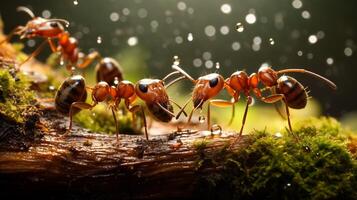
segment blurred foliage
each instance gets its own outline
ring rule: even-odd
[[[357,195],[355,188],[357,181],[357,167],[356,152],[351,150],[351,143],[356,144],[357,138],[351,136],[351,132],[345,130],[341,126],[335,119],[322,117],[321,119],[313,118],[300,122],[294,127],[295,133],[299,135],[298,143],[295,138],[285,132],[281,135],[271,134],[265,131],[256,131],[252,134],[248,136],[248,146],[240,149],[232,153],[224,150],[210,157],[205,156],[204,149],[200,148],[201,154],[200,160],[205,160],[204,164],[210,164],[216,166],[223,166],[218,172],[203,176],[200,182],[201,189],[200,198],[207,199],[339,199],[355,199]]]

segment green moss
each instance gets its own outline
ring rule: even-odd
[[[84,110],[74,116],[74,121],[81,125],[82,127],[87,128],[95,132],[101,132],[111,134],[115,134],[116,129],[115,127],[115,123],[113,118],[112,113],[105,104],[100,104],[93,108],[92,111]],[[125,113],[119,115],[117,111],[117,118],[119,126],[119,132],[127,134],[136,134],[140,131],[141,125],[137,125],[140,120],[136,120],[133,123],[133,118],[131,113]]]
[[[298,124],[295,128],[295,133],[299,135],[299,142],[293,137],[285,132],[281,138],[264,132],[257,132],[249,136],[250,138],[248,146],[235,152],[227,153],[223,155],[219,153],[210,157],[212,163],[218,166],[223,166],[219,172],[203,176],[200,182],[200,188],[207,192],[203,193],[209,199],[326,199],[333,199],[337,198],[350,199],[356,198],[357,194],[355,188],[357,184],[357,164],[356,157],[349,150],[348,145],[350,141],[348,136],[350,132],[343,129],[335,119],[331,118],[323,118],[319,119],[313,118]],[[207,156],[203,159],[207,160]]]
[[[36,101],[34,93],[31,91],[29,91],[30,83],[23,74],[19,73],[12,72],[12,74],[10,74],[8,69],[0,69],[0,113],[7,118],[18,123],[23,123],[25,120],[25,118],[29,112],[35,110],[34,105]]]

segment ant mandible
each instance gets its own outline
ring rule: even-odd
[[[308,91],[304,88],[302,84],[292,77],[286,75],[278,76],[285,73],[304,73],[317,78],[327,83],[330,88],[336,90],[337,86],[333,82],[322,76],[310,71],[303,69],[285,69],[277,71],[273,70],[271,67],[265,66],[261,66],[257,73],[252,73],[249,77],[245,71],[234,72],[225,82],[230,87],[226,87],[228,93],[232,96],[235,101],[238,101],[241,93],[247,97],[247,101],[238,138],[242,135],[243,129],[245,124],[248,111],[248,108],[252,101],[252,97],[250,93],[252,92],[257,98],[266,103],[275,103],[279,101],[283,101],[288,121],[289,130],[292,134],[292,127],[291,125],[289,108],[302,109],[306,107],[308,96]],[[272,94],[263,98],[262,94],[262,90],[271,89]],[[261,89],[257,88],[260,81],[265,88]]]

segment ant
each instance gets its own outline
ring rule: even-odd
[[[65,31],[64,27],[69,25],[69,21],[62,19],[47,19],[35,16],[33,12],[27,7],[20,6],[17,9],[18,12],[24,12],[30,16],[32,20],[29,20],[25,26],[18,26],[12,30],[6,38],[2,41],[0,41],[0,45],[9,40],[15,35],[19,35],[21,40],[25,38],[29,39],[37,37],[41,37],[46,39],[39,45],[35,51],[22,62],[19,66],[23,65],[25,63],[33,57],[37,56],[43,49],[45,44],[48,43],[50,47],[53,52],[61,52],[63,58],[71,63],[67,65],[67,70],[71,70],[71,65],[76,63],[79,68],[84,68],[90,64],[98,56],[98,52],[93,52],[86,56],[79,51],[77,38],[71,37],[67,31]],[[52,39],[58,39],[58,44],[56,45]],[[77,63],[79,58],[83,61],[81,63]]]
[[[193,114],[196,109],[201,109],[205,102],[208,101],[207,120],[207,127],[208,131],[211,127],[210,120],[211,113],[210,115],[210,110],[211,105],[222,107],[234,106],[234,102],[221,99],[211,99],[220,93],[219,92],[225,88],[230,87],[225,81],[223,77],[219,74],[215,73],[211,73],[200,77],[196,80],[189,75],[189,74],[179,67],[179,60],[177,56],[174,57],[174,63],[172,66],[176,73],[180,73],[186,78],[192,81],[194,85],[193,91],[192,93],[192,97],[188,99],[188,100],[177,115],[177,119],[191,100],[193,101],[193,108],[190,113],[188,120],[188,123],[190,123]],[[233,119],[233,112],[232,117]]]
[[[159,121],[168,122],[175,116],[173,113],[173,109],[171,102],[173,103],[181,109],[179,105],[169,98],[166,92],[166,88],[182,78],[173,80],[165,88],[163,80],[155,79],[143,79],[139,81],[134,85],[132,82],[124,80],[119,82],[117,85],[110,86],[107,82],[101,81],[99,82],[92,88],[85,86],[85,82],[83,77],[79,75],[68,77],[61,85],[56,94],[55,101],[56,109],[63,114],[68,114],[70,119],[69,127],[67,132],[70,132],[72,128],[72,117],[81,109],[91,109],[101,102],[107,102],[112,113],[116,126],[116,135],[118,141],[118,134],[119,134],[115,112],[117,109],[121,100],[124,99],[126,108],[133,113],[140,111],[142,112],[146,139],[148,140],[147,126],[144,107],[140,105],[133,105],[134,102],[137,96],[144,101],[151,114],[156,117]],[[92,105],[84,102],[87,96],[86,89],[90,89],[93,103]],[[165,79],[171,76],[169,74]]]
[[[291,125],[289,108],[302,109],[306,106],[308,98],[308,93],[309,93],[303,85],[295,79],[286,75],[279,76],[280,74],[291,73],[304,73],[317,78],[327,83],[330,88],[336,91],[337,87],[333,82],[322,76],[310,71],[303,69],[285,69],[277,71],[273,70],[271,67],[265,66],[259,67],[258,73],[252,73],[249,77],[246,72],[242,71],[234,72],[225,82],[230,87],[226,87],[227,91],[234,98],[234,103],[238,101],[241,93],[247,97],[247,101],[239,134],[239,139],[242,134],[248,112],[248,108],[253,99],[250,93],[252,92],[257,98],[266,103],[275,103],[282,101],[285,105],[285,110],[288,122],[289,130],[292,134],[292,127]],[[262,92],[267,89],[271,89],[272,94],[266,97],[262,96]],[[257,88],[260,81],[265,88],[261,89]]]
[[[104,81],[108,83],[110,85],[114,85],[118,82],[123,80],[123,71],[121,67],[117,61],[112,58],[108,57],[105,57],[98,62],[95,68],[97,82]]]

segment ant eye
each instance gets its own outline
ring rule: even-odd
[[[54,28],[58,27],[58,23],[56,22],[52,22],[51,21],[50,26]]]
[[[211,79],[209,82],[209,84],[211,88],[215,87],[218,83],[218,78],[213,78],[215,79]]]
[[[139,84],[139,88],[141,92],[146,93],[148,90],[148,85],[146,84]]]

